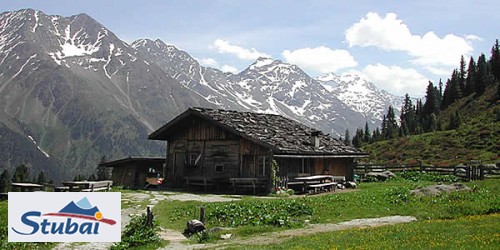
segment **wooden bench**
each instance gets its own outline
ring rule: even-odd
[[[194,186],[203,186],[205,191],[207,191],[207,187],[210,186],[214,186],[215,184],[213,179],[208,177],[196,176],[194,177],[185,177],[186,183],[187,185]]]
[[[70,187],[66,186],[61,186],[57,187],[54,187],[54,191],[57,192],[68,192],[70,191]]]
[[[257,188],[264,188],[266,184],[266,180],[265,179],[253,178],[230,178],[229,180],[233,187],[235,193],[237,188],[251,188],[253,189],[253,193],[255,196]]]
[[[11,183],[12,191],[15,192],[30,192],[41,191],[45,188],[43,187],[45,186],[37,184],[33,183]]]
[[[112,185],[112,181],[98,181],[96,182],[89,182],[87,188],[81,189],[82,192],[87,192],[104,191],[108,191],[110,190]]]
[[[308,186],[308,187],[313,189],[314,193],[318,193],[322,191],[330,191],[333,189],[334,191],[337,184],[336,182],[326,182],[324,183],[309,185]]]
[[[332,181],[334,182],[341,183],[345,183],[346,181],[346,177],[344,176],[332,176]]]

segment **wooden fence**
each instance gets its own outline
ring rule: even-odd
[[[389,171],[396,173],[406,171],[411,171],[442,174],[443,175],[454,175],[468,181],[489,179],[494,178],[500,178],[500,168],[493,164],[484,164],[473,163],[466,165],[462,165],[442,167],[421,164],[407,165],[402,165],[392,166],[376,164],[357,164],[354,168],[354,173],[358,175],[363,176],[370,172],[378,172]]]

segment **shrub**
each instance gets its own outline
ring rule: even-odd
[[[207,205],[207,210],[212,211],[206,216],[209,222],[216,226],[227,226],[232,227],[250,225],[257,226],[261,225],[280,226],[292,226],[295,220],[293,219],[301,216],[312,215],[313,209],[307,204],[304,201],[295,199],[284,199],[280,200],[255,200],[243,201],[235,203],[215,203]]]
[[[415,171],[403,171],[398,174],[399,177],[404,179],[413,181],[418,182],[424,181],[441,182],[456,182],[460,180],[460,178],[456,176],[452,175],[442,175],[438,173],[423,172]]]
[[[156,232],[158,225],[154,221],[152,226],[147,225],[147,217],[144,213],[143,215],[132,217],[130,222],[125,228],[122,234],[121,242],[115,244],[110,248],[114,250],[129,249],[135,247],[147,245],[154,245],[160,243],[160,238]]]

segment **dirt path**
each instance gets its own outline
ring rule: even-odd
[[[132,215],[140,214],[145,212],[145,206],[138,204],[145,200],[149,200],[149,205],[147,206],[153,207],[161,200],[165,199],[167,196],[158,192],[154,192],[140,193],[122,193],[122,203],[130,203],[129,207],[122,209],[121,214],[121,226],[122,232],[125,227],[130,221]],[[57,250],[65,250],[69,249],[78,250],[85,250],[89,249],[96,250],[105,250],[110,248],[114,244],[111,242],[94,242],[84,243],[62,242],[57,245],[52,249]]]
[[[122,193],[122,202],[126,204],[127,208],[122,209],[121,214],[121,228],[123,232],[125,227],[130,221],[132,215],[145,213],[146,208],[142,202],[148,201],[146,205],[152,208],[160,201],[165,199],[170,200],[188,201],[189,200],[205,202],[223,202],[239,200],[240,198],[236,196],[234,197],[229,197],[218,195],[203,195],[184,193],[178,193],[159,191],[146,191],[148,192],[126,193]],[[109,242],[71,243],[73,242],[61,242],[52,249],[57,250],[64,250],[68,249],[79,250],[85,250],[89,249],[94,250],[105,250],[110,248],[114,244]],[[180,243],[187,239],[180,232],[161,228],[160,237],[170,242],[168,249],[176,248],[178,247],[183,248],[184,245]]]
[[[247,239],[235,242],[235,244],[248,245],[259,245],[276,244],[297,236],[305,236],[319,233],[337,231],[358,228],[379,227],[377,226],[391,225],[416,221],[417,219],[411,216],[389,216],[387,217],[359,219],[333,224],[313,224],[305,228],[288,230],[284,231],[261,235]]]
[[[416,218],[411,216],[389,216],[387,217],[359,219],[333,224],[313,224],[305,228],[295,229],[258,235],[247,239],[241,239],[235,238],[215,244],[196,244],[188,245],[182,244],[182,241],[170,241],[174,244],[170,244],[162,249],[205,249],[209,248],[218,249],[234,246],[247,245],[262,245],[277,244],[297,236],[305,236],[320,233],[337,231],[358,228],[379,227],[377,226],[392,225],[416,221]],[[168,237],[163,239],[169,240]]]

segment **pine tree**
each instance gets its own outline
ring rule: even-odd
[[[473,57],[471,55],[469,62],[469,63],[467,71],[467,75],[465,83],[464,94],[464,96],[467,96],[473,93],[474,93],[475,89],[476,79],[477,72],[476,71],[476,67],[477,67]]]
[[[360,148],[362,145],[363,140],[364,136],[364,132],[363,129],[358,129],[357,128],[356,133],[352,140],[352,145],[355,147]]]
[[[492,48],[491,51],[491,55],[490,59],[491,63],[491,71],[494,77],[497,82],[500,82],[500,51],[498,39],[496,39],[495,43]]]
[[[41,171],[40,172],[37,179],[36,183],[41,184],[43,184],[47,182],[45,174],[43,170]]]
[[[381,133],[379,128],[377,127],[373,132],[372,139],[374,142],[381,141],[382,139]]]
[[[440,109],[440,105],[439,90],[435,87],[431,81],[429,81],[426,92],[426,101],[422,108],[422,114],[424,117],[434,113],[435,114],[439,113]],[[446,90],[445,88],[445,92],[446,94]]]
[[[461,86],[460,73],[459,71],[455,69],[452,74],[451,78],[447,81],[443,95],[442,103],[441,106],[443,110],[454,102],[462,97],[462,90]]]
[[[371,136],[370,130],[369,127],[368,122],[366,122],[365,125],[364,135],[363,142],[368,143],[370,143],[372,139]]]
[[[387,116],[385,116],[385,125],[386,126],[382,127],[382,132],[384,139],[392,139],[394,138],[398,135],[399,129],[395,116],[395,114],[394,110],[392,106],[389,106]]]
[[[466,74],[466,69],[465,71],[466,64],[464,58],[464,57],[462,54],[460,61],[460,63],[458,75],[458,81],[461,94],[465,88]]]
[[[410,135],[411,134],[415,134],[416,129],[417,125],[417,117],[415,108],[412,103],[410,96],[406,93],[405,97],[401,112],[400,119],[402,133],[402,136]]]
[[[347,145],[351,145],[350,133],[348,129],[346,129],[345,134],[345,138],[344,143]]]
[[[28,166],[27,168],[24,164],[17,167],[16,168],[12,177],[12,182],[17,183],[30,182],[30,176]]]
[[[478,59],[477,63],[476,80],[475,89],[475,93],[479,95],[483,94],[486,88],[487,84],[488,77],[488,73],[486,61],[486,58],[484,54],[481,54]]]
[[[5,193],[9,191],[10,189],[10,183],[11,185],[9,173],[7,169],[4,169],[4,170],[0,176],[0,193]]]

